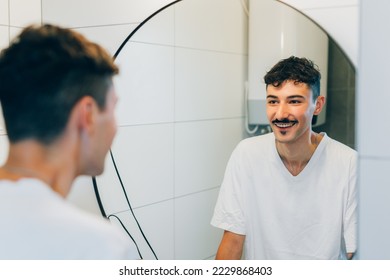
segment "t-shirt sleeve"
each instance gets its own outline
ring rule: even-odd
[[[238,147],[233,151],[226,168],[224,178],[220,190],[213,216],[211,221],[211,225],[231,232],[244,235],[245,233],[245,221],[242,206],[242,193],[241,189],[242,187],[240,175],[240,152]]]
[[[346,248],[346,253],[352,253],[356,252],[357,246],[357,153],[351,158],[350,170],[348,194],[347,205],[344,217],[344,237]]]

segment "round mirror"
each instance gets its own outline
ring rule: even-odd
[[[144,259],[213,259],[223,232],[210,226],[210,221],[227,161],[236,144],[258,125],[259,129],[254,134],[265,133],[265,123],[248,122],[250,111],[261,114],[261,104],[249,109],[248,102],[253,96],[247,83],[252,74],[261,84],[265,69],[282,58],[292,55],[303,56],[302,49],[311,44],[324,51],[318,56],[323,69],[324,93],[327,97],[326,115],[314,130],[326,132],[333,138],[354,148],[355,72],[353,66],[335,42],[325,34],[320,41],[311,39],[313,32],[324,32],[299,12],[275,0],[258,1],[260,11],[273,19],[266,25],[252,22],[258,18],[251,9],[252,1],[228,0],[182,0],[165,7],[142,23],[118,48],[116,60],[122,70],[116,81],[119,96],[118,111],[118,134],[112,148],[112,154],[107,159],[105,173],[97,178],[96,192],[103,212],[115,222],[120,222],[136,242]],[[251,48],[256,32],[264,49],[254,61]],[[299,33],[298,25],[309,21],[310,25],[303,33]],[[252,69],[264,69],[257,73]],[[279,32],[272,32],[274,26]]]

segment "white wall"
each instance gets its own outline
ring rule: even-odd
[[[390,117],[389,105],[390,95],[387,85],[390,75],[390,71],[388,66],[390,59],[390,34],[388,34],[390,2],[385,0],[372,1],[368,0],[361,0],[361,23],[360,32],[361,36],[360,43],[361,50],[359,64],[358,105],[358,147],[360,155],[360,259],[390,259],[390,224],[387,217],[390,212],[390,180],[389,176],[390,164],[390,155],[389,144],[390,132],[387,128],[386,120]]]

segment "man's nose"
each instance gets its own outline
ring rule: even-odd
[[[286,104],[282,103],[280,103],[277,109],[275,117],[276,118],[279,120],[280,120],[288,118],[289,114],[288,110],[288,106]]]

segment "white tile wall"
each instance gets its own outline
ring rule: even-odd
[[[133,41],[154,44],[159,44],[172,46],[174,45],[175,27],[175,9],[173,6],[162,11],[156,16],[155,16],[142,25],[138,31],[132,36],[130,40]]]
[[[223,119],[221,120],[177,123],[175,127],[175,195],[176,197],[193,193],[207,189],[218,187],[222,181],[225,168],[231,152],[237,144],[242,138],[242,129],[243,119]]]
[[[360,218],[359,259],[390,259],[389,246],[390,225],[385,217],[390,211],[389,201],[390,193],[390,180],[388,175],[390,168],[390,153],[388,147],[388,141],[390,133],[385,124],[390,115],[387,104],[390,100],[386,83],[390,75],[388,64],[389,58],[390,36],[387,31],[389,23],[388,11],[390,10],[390,1],[377,1],[361,0],[360,36],[361,34],[360,44],[359,79],[358,84],[357,107],[358,118],[357,131],[358,149],[361,155],[360,160],[360,203]]]
[[[63,25],[69,27],[79,27],[94,26],[135,23],[140,22],[157,10],[169,3],[174,2],[171,0],[150,0],[146,1],[134,0],[113,0],[109,1],[95,0],[86,0],[82,1],[74,0],[42,0],[42,5],[43,21]]]
[[[0,25],[9,25],[9,0],[0,0]]]
[[[154,125],[127,127],[120,127],[119,132],[115,140],[112,151],[117,163],[117,165],[128,193],[132,200],[135,207],[143,206],[172,198],[173,194],[174,174],[173,175],[174,157],[174,131],[173,124],[163,124],[159,125]]]
[[[175,22],[175,37],[176,45],[179,46],[199,49],[214,50],[237,53],[247,53],[247,33],[243,31],[247,29],[248,20],[239,1],[235,0],[199,0],[197,1],[184,1],[176,5]],[[229,32],[226,32],[226,26],[229,26]],[[223,8],[224,12],[220,12]]]
[[[16,27],[24,27],[31,24],[41,24],[41,0],[9,0],[10,18],[10,25]]]
[[[79,207],[89,212],[94,213],[100,215],[100,210],[96,200],[95,193],[93,188],[92,179],[90,176],[81,176],[76,179],[69,194],[67,198],[70,202]]]
[[[233,117],[243,116],[244,82],[247,78],[247,69],[246,56],[216,52],[177,48],[175,56],[175,89],[176,97],[175,120],[180,121]]]
[[[364,158],[360,160],[360,206],[359,241],[359,254],[361,259],[390,259],[390,254],[388,250],[390,247],[389,237],[390,233],[390,225],[385,218],[389,212],[389,194],[390,178],[388,175],[390,168],[390,159],[385,160],[371,159]],[[378,148],[382,143],[377,145]]]
[[[174,200],[170,200],[151,205],[147,207],[143,207],[134,209],[134,213],[148,241],[157,255],[158,259],[166,259],[170,260],[174,259],[174,246],[175,241],[174,236]],[[139,248],[144,259],[155,259],[153,254],[149,248],[133,218],[130,211],[115,214],[120,218],[135,240]],[[116,218],[111,218],[112,222],[116,222]]]
[[[209,222],[211,219],[218,194],[219,188],[201,192],[190,196],[186,196],[175,200],[175,258],[188,260],[191,259],[206,259],[215,254],[219,244],[222,234],[222,230],[212,227]],[[189,246],[189,244],[194,244],[194,246]]]
[[[21,27],[13,27],[11,26],[9,30],[9,34],[10,42],[12,42],[12,40],[24,29]]]
[[[9,27],[7,26],[0,26],[0,50],[8,46],[9,44]]]
[[[138,24],[123,24],[125,25],[105,26],[94,27],[78,28],[74,29],[79,32],[85,36],[89,39],[99,44],[105,48],[114,56],[119,47],[122,43],[132,31],[136,28]]]
[[[118,107],[117,108],[119,124],[123,125],[157,123],[172,122],[174,111],[174,51],[173,47],[140,43],[129,42],[117,58],[121,71],[116,81],[117,90],[119,97]]]

